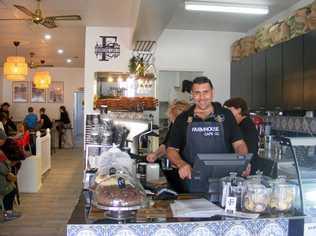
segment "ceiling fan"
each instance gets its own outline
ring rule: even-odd
[[[28,65],[31,69],[35,68],[46,67],[54,67],[54,65],[50,64],[45,64],[45,60],[41,59],[39,64],[34,62],[33,59],[35,55],[35,53],[34,52],[30,52],[30,63],[29,61]]]
[[[79,15],[69,15],[53,16],[49,16],[45,17],[42,15],[42,11],[40,8],[40,4],[41,0],[36,0],[37,2],[37,8],[36,8],[34,13],[25,7],[20,5],[14,5],[17,9],[21,11],[28,16],[32,17],[30,18],[16,19],[0,19],[1,20],[30,20],[34,23],[36,24],[40,24],[48,28],[56,28],[58,25],[54,22],[57,21],[62,21],[62,20],[66,21],[70,21],[81,20],[81,16]]]

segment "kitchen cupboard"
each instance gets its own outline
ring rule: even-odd
[[[252,56],[252,100],[251,98],[252,104],[252,109],[258,110],[259,109],[261,110],[266,108],[266,57],[266,53],[267,52],[263,51]]]
[[[303,37],[298,37],[284,43],[283,44],[283,108],[286,110],[292,110],[303,109]]]
[[[316,110],[316,30],[303,35],[295,38],[289,41],[282,43],[258,53],[245,58],[238,62],[232,62],[231,67],[231,96],[240,96],[246,99],[249,105],[252,110],[266,109],[264,110]]]
[[[304,75],[304,108],[308,110],[314,110],[316,107],[316,31],[312,31],[307,34],[304,35],[304,61],[303,65]]]
[[[282,80],[283,76],[282,53],[282,45],[280,44],[278,45],[273,47],[266,50],[266,76],[267,82],[266,80],[267,85],[266,90],[266,108],[270,110],[277,110],[281,109],[283,102],[283,93]]]
[[[231,97],[243,97],[246,101],[249,107],[251,108],[252,106],[251,100],[252,94],[251,96],[252,90],[251,92],[252,85],[251,87],[252,79],[252,59],[251,57],[247,57],[237,62],[232,62],[231,67]]]

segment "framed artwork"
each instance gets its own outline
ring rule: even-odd
[[[48,102],[51,103],[63,103],[64,101],[64,82],[60,81],[55,81],[51,83],[49,88],[48,91]]]
[[[12,102],[15,103],[27,103],[28,101],[28,82],[26,81],[16,81],[12,82]]]
[[[32,82],[31,81],[32,86],[31,91],[31,102],[34,103],[44,103],[46,102],[46,98],[45,89],[40,89],[36,88],[34,83]]]

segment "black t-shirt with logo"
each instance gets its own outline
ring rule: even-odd
[[[168,142],[168,146],[180,149],[180,153],[182,153],[186,144],[186,134],[188,123],[188,118],[192,116],[192,122],[204,122],[215,121],[215,117],[219,116],[223,117],[224,140],[227,148],[230,152],[234,152],[232,145],[234,142],[242,139],[242,134],[231,111],[223,107],[222,107],[220,103],[214,102],[212,104],[214,108],[214,112],[212,116],[206,120],[202,120],[201,118],[194,116],[194,112],[195,104],[189,110],[182,113],[177,117],[172,127],[169,138]]]

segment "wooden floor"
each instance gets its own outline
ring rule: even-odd
[[[21,205],[15,208],[23,214],[21,218],[8,222],[0,223],[0,236],[37,236],[41,235],[50,236],[65,235],[67,222],[78,200],[81,190],[83,162],[83,155],[81,149],[64,149],[62,150],[58,150],[52,157],[52,169],[47,173],[43,179],[43,184],[39,193],[25,194],[21,194]]]

